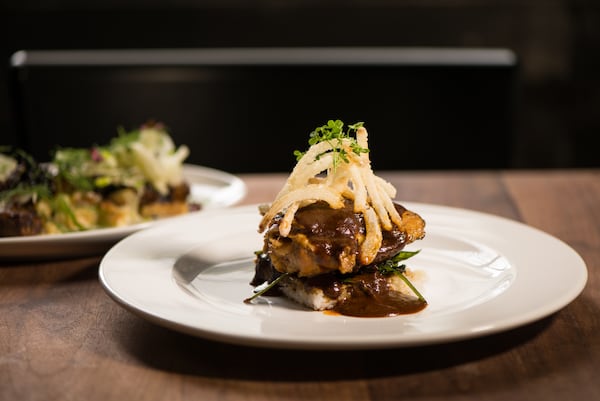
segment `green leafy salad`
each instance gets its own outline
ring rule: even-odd
[[[49,162],[39,163],[21,149],[0,148],[0,236],[26,235],[60,233],[129,225],[162,217],[185,213],[199,206],[188,203],[189,187],[183,176],[183,163],[190,153],[187,145],[176,147],[164,124],[151,123],[131,131],[119,129],[117,136],[104,145],[92,146],[88,148],[58,148]]]

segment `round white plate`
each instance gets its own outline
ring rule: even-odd
[[[118,243],[104,256],[99,269],[100,281],[107,292],[117,303],[148,320],[167,327],[204,338],[237,344],[278,348],[315,349],[357,349],[411,346],[459,340],[493,333],[523,325],[553,313],[570,303],[583,289],[587,279],[586,264],[575,251],[563,242],[543,232],[512,220],[467,210],[417,203],[403,203],[406,207],[420,214],[426,221],[426,238],[406,248],[422,252],[407,261],[408,267],[422,275],[416,284],[429,303],[420,313],[383,318],[357,318],[311,311],[280,297],[260,297],[252,305],[243,302],[254,290],[249,284],[254,272],[253,253],[261,248],[262,236],[256,231],[260,217],[256,206],[234,207],[181,218],[176,224],[168,223],[136,233]]]
[[[114,244],[129,234],[157,224],[180,218],[179,216],[122,227],[108,228],[52,235],[43,235],[0,238],[0,260],[35,260],[59,258],[69,258],[100,254],[106,252]],[[236,204],[246,195],[247,188],[241,179],[226,172],[206,167],[193,165],[184,165],[184,175],[191,187],[191,199],[202,205],[201,211],[189,213],[193,215],[212,209],[227,207]]]

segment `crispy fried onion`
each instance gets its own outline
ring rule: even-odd
[[[259,232],[263,232],[274,217],[279,213],[284,213],[279,225],[280,235],[285,237],[289,235],[296,211],[304,206],[321,201],[327,202],[332,209],[344,207],[344,198],[353,201],[355,213],[363,213],[365,224],[366,234],[360,249],[359,262],[364,265],[370,264],[374,259],[382,243],[382,230],[390,231],[394,224],[401,225],[401,217],[394,206],[392,199],[396,196],[396,190],[390,183],[375,175],[372,170],[368,152],[357,154],[350,148],[354,141],[348,137],[338,140],[320,142],[310,147],[293,169],[284,186],[268,209],[262,210],[263,217],[259,225]],[[356,130],[356,141],[361,148],[368,149],[368,132],[363,126]],[[343,149],[347,160],[336,164],[333,152]]]

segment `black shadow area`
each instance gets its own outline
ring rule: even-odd
[[[498,355],[525,344],[534,339],[552,323],[552,316],[525,326],[498,334],[457,342],[416,347],[372,350],[329,351],[317,350],[292,350],[248,347],[207,340],[170,330],[132,317],[129,330],[120,330],[120,335],[117,339],[132,356],[144,364],[157,369],[181,374],[233,380],[266,381],[334,381],[391,377],[443,369]]]

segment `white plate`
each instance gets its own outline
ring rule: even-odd
[[[104,253],[114,244],[129,234],[154,225],[176,219],[181,217],[172,217],[155,221],[123,227],[96,229],[87,231],[50,235],[44,235],[0,238],[0,260],[39,260],[43,259],[80,257]],[[191,187],[191,199],[201,204],[203,208],[198,212],[193,212],[189,215],[194,215],[212,209],[225,207],[233,205],[242,199],[246,194],[247,189],[244,183],[240,178],[225,172],[207,167],[192,165],[184,165],[184,175]]]
[[[253,252],[261,248],[262,238],[257,231],[259,216],[257,206],[235,207],[182,218],[175,224],[166,224],[136,233],[114,246],[101,261],[99,275],[103,287],[116,302],[133,312],[157,324],[204,338],[244,345],[279,348],[314,349],[350,349],[412,346],[459,340],[493,333],[523,325],[554,313],[572,301],[583,289],[587,279],[586,265],[577,253],[563,242],[543,232],[512,220],[468,210],[416,203],[403,203],[427,221],[427,238],[406,248],[422,251],[406,262],[410,268],[422,272],[423,276],[417,286],[428,301],[427,308],[416,314],[382,318],[357,318],[310,311],[281,298],[263,297],[252,305],[242,301],[252,294]]]

